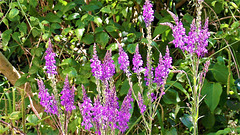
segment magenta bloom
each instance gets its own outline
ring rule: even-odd
[[[118,61],[120,65],[120,69],[124,71],[126,74],[128,72],[129,60],[129,58],[126,52],[125,53],[121,45],[121,44],[118,43],[119,50],[119,54]]]
[[[138,98],[139,102],[138,100],[138,105],[140,109],[141,114],[143,114],[144,113],[146,109],[146,105],[143,104],[143,99],[139,91],[138,94]]]
[[[192,21],[190,32],[186,36],[185,29],[182,23],[176,15],[169,11],[168,11],[173,18],[176,24],[177,25],[173,25],[170,23],[162,23],[162,25],[168,25],[172,29],[173,33],[174,40],[172,42],[175,46],[176,47],[180,48],[182,51],[186,51],[190,54],[192,54],[194,53],[199,57],[203,56],[208,52],[206,48],[208,45],[208,39],[210,35],[210,34],[208,31],[208,19],[205,20],[205,24],[203,28],[202,25],[201,27],[201,22],[195,22],[195,20]],[[199,24],[200,24],[197,29],[196,23]]]
[[[62,94],[61,98],[62,102],[61,100],[61,105],[65,107],[66,111],[72,112],[71,111],[76,109],[76,107],[74,105],[74,92],[75,90],[73,85],[72,89],[70,89],[70,85],[69,82],[68,77],[67,75],[64,83],[64,86],[60,94]]]
[[[159,63],[155,70],[155,75],[154,82],[157,83],[157,84],[159,87],[164,84],[164,82],[167,78],[169,73],[169,69],[173,66],[171,66],[172,62],[172,58],[170,56],[168,47],[168,45],[166,49],[166,53],[163,59],[161,53],[160,54],[159,59]]]
[[[154,15],[153,17],[154,12],[152,8],[153,6],[150,1],[151,0],[146,0],[144,5],[143,6],[143,15],[146,26],[147,28],[149,26],[154,19]]]
[[[133,65],[133,71],[139,75],[141,70],[144,68],[142,68],[143,62],[141,55],[139,53],[139,48],[137,43],[136,50],[136,51],[133,57],[133,61],[132,59]]]
[[[56,53],[54,53],[51,42],[50,38],[49,40],[49,44],[47,49],[45,53],[46,53],[46,56],[44,57],[46,61],[45,65],[47,70],[47,73],[51,76],[57,74],[56,69],[57,68],[55,64],[56,64],[55,57],[56,57]]]
[[[93,58],[90,60],[91,64],[91,65],[93,76],[95,76],[96,79],[100,79],[101,78],[103,73],[102,72],[102,67],[101,62],[98,58],[96,48],[96,44],[94,44],[93,51],[94,55],[93,53]]]
[[[131,103],[133,101],[132,96],[132,92],[131,94],[132,90],[130,88],[129,91],[125,98],[124,98],[121,108],[119,112],[118,119],[118,125],[119,125],[118,127],[121,132],[124,133],[125,131],[128,127],[128,123],[130,119],[131,115],[130,110],[132,108]]]
[[[103,72],[101,79],[102,80],[109,80],[115,73],[115,69],[114,60],[113,62],[112,57],[111,50],[106,52],[104,60],[102,66],[101,64],[102,70],[102,74]]]
[[[58,115],[58,108],[57,103],[53,95],[51,95],[48,93],[48,89],[45,89],[45,86],[42,80],[37,80],[38,85],[39,89],[39,91],[40,91],[38,96],[40,99],[40,104],[45,108],[45,112]]]

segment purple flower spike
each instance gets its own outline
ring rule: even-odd
[[[68,77],[67,75],[64,83],[63,91],[62,89],[61,94],[62,94],[61,98],[62,102],[61,100],[61,105],[65,107],[66,111],[72,112],[71,111],[76,109],[76,107],[74,105],[74,90],[75,92],[74,85],[70,91],[69,79],[68,81]]]
[[[139,75],[141,70],[142,70],[143,61],[141,55],[139,53],[139,48],[137,43],[136,50],[136,51],[133,57],[133,61],[132,59],[133,63],[133,71]]]
[[[115,69],[114,60],[113,62],[111,55],[112,57],[111,51],[112,50],[108,51],[107,52],[104,59],[102,66],[102,71],[103,69],[102,74],[103,72],[101,79],[102,80],[109,80],[115,73]]]
[[[119,126],[118,128],[123,134],[128,127],[128,123],[130,119],[131,115],[130,110],[132,108],[131,103],[133,101],[132,96],[132,92],[131,94],[132,90],[130,88],[129,91],[125,98],[124,98],[120,111],[119,110],[118,121]]]
[[[90,130],[91,127],[93,127],[92,122],[92,115],[93,117],[92,112],[93,108],[91,99],[88,97],[87,97],[85,89],[83,85],[82,85],[83,101],[83,103],[81,104],[79,104],[79,108],[81,112],[83,118],[82,125],[83,127],[84,125],[86,130]]]
[[[37,80],[39,89],[40,93],[39,91],[39,96],[38,96],[40,99],[40,104],[45,108],[45,112],[53,114],[58,114],[58,108],[57,103],[53,95],[50,96],[49,92],[48,94],[48,89],[45,89],[45,86],[42,80]]]
[[[150,0],[146,0],[144,5],[143,6],[143,15],[146,26],[147,28],[149,26],[154,19],[154,15],[153,17],[154,12],[152,8],[154,6],[152,5]]]
[[[138,103],[140,110],[141,114],[143,114],[144,113],[146,109],[146,105],[143,104],[143,99],[139,91],[138,93],[138,101],[139,99]]]
[[[46,56],[44,57],[46,61],[45,65],[47,70],[47,73],[51,76],[57,74],[56,69],[57,68],[55,64],[56,64],[55,57],[56,57],[56,53],[54,53],[51,42],[50,38],[49,40],[49,44],[47,49],[45,53],[46,53]]]
[[[172,62],[172,58],[170,56],[168,47],[168,45],[166,49],[166,53],[163,60],[162,56],[160,52],[159,61],[159,63],[155,70],[155,77],[154,82],[158,84],[156,85],[159,86],[159,87],[164,84],[164,82],[167,78],[169,73],[169,69],[173,67],[171,66]]]
[[[118,43],[119,51],[119,56],[118,61],[120,65],[120,69],[122,70],[126,73],[128,73],[129,59],[127,53],[125,52],[124,51],[121,45],[121,44]]]
[[[93,58],[90,60],[91,64],[91,65],[93,76],[95,76],[96,79],[100,79],[101,78],[103,73],[102,72],[102,68],[101,61],[99,60],[97,55],[96,44],[94,44],[93,51],[94,55],[93,53]]]

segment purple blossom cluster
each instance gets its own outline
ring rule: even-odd
[[[146,109],[146,105],[143,104],[143,99],[140,92],[138,92],[138,105],[140,109],[140,113],[143,114],[144,113]]]
[[[95,126],[96,132],[97,134],[101,134],[101,129],[104,130],[109,127],[110,127],[112,131],[116,131],[115,130],[117,127],[122,133],[128,128],[128,124],[131,114],[130,115],[131,104],[130,104],[133,100],[131,96],[131,90],[129,90],[129,92],[125,98],[123,102],[120,110],[119,111],[119,106],[117,101],[118,99],[116,95],[115,87],[111,89],[107,88],[106,90],[106,94],[102,103],[98,97],[94,99],[94,103],[92,106],[92,102],[91,100],[86,94],[85,88],[84,87],[82,88],[83,92],[83,103],[78,105],[82,114],[83,118],[82,126],[86,126],[85,127],[86,130],[90,130],[91,127]]]
[[[139,47],[137,43],[136,49],[134,50],[136,50],[132,60],[133,64],[133,68],[132,68],[134,72],[138,75],[140,74],[140,72],[143,68],[142,69],[143,63],[143,61],[141,56],[139,52]]]
[[[154,19],[154,15],[153,17],[154,12],[152,8],[154,6],[152,5],[150,0],[146,0],[143,6],[143,15],[146,26],[146,27],[150,26],[151,23]]]
[[[51,41],[49,38],[48,47],[45,53],[46,53],[46,56],[44,57],[46,61],[45,65],[47,70],[47,72],[50,76],[58,74],[57,73],[56,68],[57,68],[55,64],[56,64],[56,59],[55,61],[56,53],[54,53],[51,42]]]
[[[61,105],[65,107],[65,110],[71,112],[71,111],[76,109],[76,107],[74,105],[74,95],[75,89],[73,85],[71,89],[70,90],[70,86],[69,82],[68,77],[67,75],[64,83],[64,86],[60,94],[62,94],[61,99],[60,97],[61,101]]]
[[[159,58],[159,63],[157,67],[155,69],[155,76],[154,81],[159,87],[164,84],[164,82],[168,76],[170,70],[168,69],[172,68],[171,63],[172,65],[172,58],[170,56],[168,47],[167,45],[166,52],[166,53],[164,57],[162,58],[161,52]]]
[[[119,50],[119,54],[118,61],[120,65],[120,69],[124,71],[126,73],[128,73],[128,68],[129,64],[130,64],[128,55],[127,54],[123,49],[121,45],[121,44],[118,43]]]
[[[94,44],[93,51],[94,52],[93,57],[90,61],[91,63],[92,72],[96,79],[99,79],[103,81],[108,80],[115,74],[115,69],[114,60],[113,62],[111,55],[112,57],[111,50],[106,52],[105,57],[103,63],[98,59],[96,48],[96,44]]]
[[[180,48],[181,50],[186,51],[190,54],[196,53],[198,57],[205,56],[203,55],[207,53],[207,51],[206,47],[208,46],[208,42],[207,39],[209,38],[210,34],[210,32],[208,32],[208,17],[205,21],[205,23],[203,27],[201,25],[201,22],[197,22],[200,26],[197,26],[195,20],[193,20],[191,26],[190,31],[187,36],[184,28],[182,23],[177,16],[173,13],[169,11],[168,11],[173,18],[175,22],[176,25],[172,25],[171,23],[162,23],[162,25],[168,25],[172,29],[173,33],[174,40],[172,42],[175,46],[176,47]]]
[[[39,91],[39,96],[38,96],[40,99],[40,104],[45,108],[45,112],[52,114],[54,114],[58,115],[58,109],[57,102],[54,97],[54,96],[49,94],[48,91],[48,89],[46,89],[44,84],[42,80],[37,80],[38,85],[39,89],[40,93]]]

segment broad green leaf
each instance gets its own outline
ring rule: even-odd
[[[135,41],[136,37],[136,34],[134,33],[129,33],[127,36],[127,41],[131,43]]]
[[[170,26],[160,25],[156,27],[153,34],[153,37],[157,36],[158,34],[162,34],[163,33],[167,30],[171,28],[168,27]]]
[[[3,47],[4,46],[7,46],[10,39],[11,33],[12,33],[12,29],[9,29],[5,31],[1,34],[2,42]]]
[[[26,75],[23,75],[22,77],[17,80],[14,86],[17,87],[18,87],[24,84],[28,81]]]
[[[94,18],[94,22],[99,26],[103,25],[102,24],[102,19],[100,17],[96,16]]]
[[[77,76],[77,72],[76,69],[72,67],[69,67],[65,69],[61,72],[65,75],[68,75],[69,77],[73,77],[72,78]]]
[[[35,114],[32,114],[28,115],[26,119],[29,123],[26,124],[30,125],[35,126],[38,124],[38,119]]]
[[[69,15],[67,19],[68,20],[72,20],[80,18],[80,14],[78,13],[74,13],[70,15]]]
[[[19,26],[18,24],[19,31],[25,34],[27,34],[27,27],[26,23],[22,22]]]
[[[19,14],[19,10],[15,8],[12,8],[8,15],[9,19],[13,19],[15,17]]]
[[[206,112],[208,113],[204,113],[204,117],[201,119],[202,123],[203,124],[205,128],[210,129],[214,126],[215,122],[215,118],[214,114],[209,111]]]
[[[181,101],[180,100],[178,93],[178,92],[172,89],[168,89],[170,90],[166,91],[165,95],[163,95],[163,101],[167,104],[176,104]]]
[[[38,72],[39,68],[38,67],[34,65],[35,66],[31,66],[31,68],[29,70],[29,74],[34,74]]]
[[[109,41],[109,37],[107,33],[103,32],[96,34],[96,42],[100,44],[104,49],[106,45]]]
[[[177,131],[175,127],[174,129],[173,127],[165,133],[167,134],[165,135],[177,135]]]
[[[52,22],[61,23],[61,19],[56,15],[53,13],[51,12],[46,15],[46,20],[50,22]]]
[[[20,39],[19,36],[20,38],[20,33],[18,32],[14,32],[12,36],[12,37],[16,42],[21,43]]]
[[[219,82],[223,84],[227,84],[228,80],[228,76],[229,74],[228,69],[225,65],[217,63],[213,66],[214,67],[208,70],[211,70],[213,74],[215,79]]]
[[[112,25],[106,27],[104,28],[108,31],[106,32],[113,32],[117,30],[118,28],[114,26],[110,26]]]
[[[12,112],[9,117],[9,119],[13,120],[17,120],[20,119],[20,113],[22,112],[18,111],[14,111],[16,112]]]
[[[168,81],[167,80],[166,85],[173,86],[183,92],[188,98],[189,99],[190,99],[189,92],[188,94],[187,90],[185,90],[181,84],[175,81]]]
[[[113,43],[107,46],[107,50],[108,50],[112,49],[110,50],[114,51],[118,49],[118,47],[117,43]]]
[[[130,87],[127,79],[124,80],[126,81],[124,81],[120,90],[120,96],[126,95],[128,92]]]
[[[182,123],[187,127],[190,129],[193,125],[192,123],[191,116],[187,114],[183,114],[185,115],[179,118]]]
[[[41,32],[41,31],[35,28],[32,30],[32,35],[35,37],[40,36]]]
[[[68,66],[72,65],[73,61],[73,59],[71,58],[66,58],[68,59],[63,59],[62,63],[58,66]]]
[[[30,3],[29,4],[34,7],[32,8],[35,8],[38,4],[38,0],[32,0],[28,2]]]
[[[211,111],[211,112],[215,112],[214,111],[218,104],[221,96],[222,91],[222,87],[220,83],[210,83],[206,80],[205,79],[204,83],[201,93],[202,96],[205,96],[204,101],[207,105]]]
[[[135,52],[136,46],[138,44],[129,44],[127,47],[128,52],[132,54],[136,53]]]
[[[91,34],[84,34],[86,35],[82,38],[82,42],[84,42],[86,44],[92,44],[94,41],[94,36]]]
[[[75,30],[75,33],[78,39],[81,40],[82,37],[84,33],[85,29],[86,28],[79,28]]]
[[[104,7],[100,10],[104,13],[110,13],[108,14],[112,13],[111,8],[110,10],[110,5],[105,7]]]
[[[62,9],[63,14],[64,14],[68,11],[76,7],[76,6],[75,2],[70,2],[66,5],[67,6]]]

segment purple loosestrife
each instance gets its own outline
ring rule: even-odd
[[[153,17],[154,12],[152,8],[154,6],[152,5],[150,0],[146,0],[143,6],[143,15],[146,26],[146,27],[150,26],[151,23],[154,19],[154,15]]]
[[[131,115],[130,111],[131,107],[132,109],[131,102],[133,102],[132,96],[132,92],[131,94],[132,90],[130,88],[129,91],[125,98],[124,98],[121,108],[119,112],[118,119],[118,128],[123,134],[128,127],[128,123],[130,119]]]
[[[146,109],[146,105],[143,104],[143,99],[140,92],[138,92],[138,98],[139,102],[138,100],[138,105],[140,109],[141,114],[143,114],[144,113]]]
[[[150,79],[148,75],[149,73],[148,69],[150,69],[148,67],[149,63],[147,63],[147,67],[144,68],[146,69],[144,73],[145,78],[144,79],[146,82],[146,86],[149,86]],[[151,75],[151,80],[153,78],[153,74],[154,68],[152,66]]]
[[[171,68],[172,60],[172,58],[170,56],[168,47],[168,45],[166,49],[166,53],[163,60],[162,56],[160,52],[159,61],[159,63],[155,70],[155,75],[154,82],[157,83],[158,88],[159,87],[164,84],[167,78],[169,73],[169,69]]]
[[[124,71],[126,73],[130,72],[128,70],[129,63],[129,59],[127,53],[125,52],[124,51],[121,45],[121,44],[118,43],[119,50],[119,54],[118,61],[120,65],[120,69]]]
[[[88,98],[84,87],[82,84],[83,99],[83,103],[81,104],[79,104],[79,108],[81,112],[83,118],[82,125],[83,127],[84,125],[86,130],[90,130],[91,127],[93,127],[92,122],[92,115],[93,117],[92,112],[93,108],[91,99],[89,97]]]
[[[137,43],[136,50],[136,51],[133,57],[133,61],[132,59],[133,63],[133,71],[138,75],[140,75],[140,71],[144,68],[142,68],[143,62],[141,55],[139,53],[139,48]]]
[[[94,107],[92,109],[92,115],[94,116],[92,120],[94,124],[95,126],[96,124],[96,134],[100,135],[101,133],[100,129],[101,130],[104,123],[103,124],[103,119],[105,119],[101,116],[103,116],[103,112],[105,109],[101,104],[99,97],[98,95],[97,98],[94,98]]]
[[[105,55],[105,56],[102,66],[101,64],[102,70],[102,75],[101,80],[109,80],[115,73],[115,68],[114,61],[112,59],[111,49],[109,52],[109,49]]]
[[[93,51],[94,55],[93,53],[93,58],[90,60],[91,64],[91,65],[93,76],[95,76],[96,79],[100,79],[101,78],[103,73],[102,72],[102,68],[101,61],[99,60],[97,55],[96,44],[94,44]]]
[[[47,73],[51,76],[57,74],[56,69],[57,68],[55,64],[56,64],[55,57],[56,57],[56,53],[54,53],[51,42],[50,38],[48,42],[48,44],[49,42],[48,47],[45,53],[46,53],[46,56],[44,57],[46,61],[45,67],[46,65]]]
[[[74,105],[74,90],[75,92],[74,87],[73,85],[72,89],[70,89],[70,85],[69,82],[68,77],[67,75],[64,83],[64,86],[60,94],[62,94],[61,98],[62,102],[61,100],[61,105],[65,107],[65,110],[71,112],[71,111],[76,109],[76,107]]]
[[[201,21],[195,22],[195,20],[192,21],[190,32],[186,36],[185,29],[182,23],[176,15],[169,11],[168,11],[173,18],[176,24],[177,25],[173,25],[170,23],[162,23],[162,25],[165,25],[170,26],[171,30],[172,28],[174,40],[172,42],[175,46],[176,47],[180,48],[182,51],[186,51],[190,54],[196,53],[195,54],[199,57],[205,56],[203,55],[207,53],[207,51],[206,47],[208,46],[208,42],[207,39],[209,38],[210,34],[208,31],[208,17],[205,21],[205,24],[203,28],[201,25]]]
[[[39,89],[40,93],[39,91],[39,96],[38,96],[40,99],[40,104],[45,108],[45,112],[52,114],[57,114],[58,116],[58,108],[57,103],[53,95],[50,96],[49,92],[48,94],[48,89],[45,89],[45,86],[42,80],[37,80]]]

